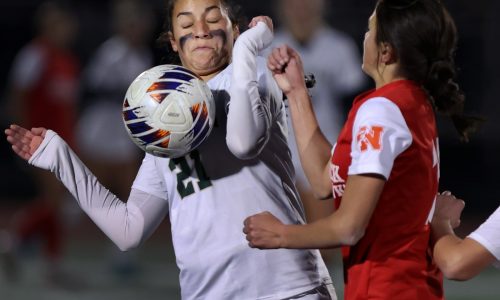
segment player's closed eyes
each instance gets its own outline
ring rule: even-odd
[[[206,19],[206,22],[210,24],[215,24],[219,22],[222,18],[222,16],[218,15],[220,16],[216,16],[212,17]],[[188,22],[180,22],[180,27],[183,29],[187,29],[193,26],[194,22],[190,21]]]
[[[193,25],[192,21],[191,23],[183,24],[180,25],[182,29],[187,29],[193,26]]]
[[[220,21],[221,17],[217,17],[215,18],[207,19],[207,23],[212,23],[210,24],[218,23]]]
[[[219,22],[222,18],[222,15],[220,10],[218,9],[211,9],[206,16],[206,19],[207,23],[215,23]]]

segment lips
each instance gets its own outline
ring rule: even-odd
[[[208,46],[198,46],[194,48],[194,51],[209,51],[213,50],[213,48]]]

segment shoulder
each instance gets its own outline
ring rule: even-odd
[[[407,137],[411,136],[407,122],[400,109],[395,103],[384,97],[375,97],[369,99],[361,105],[355,115],[353,127],[353,133],[364,128],[380,128],[388,132],[392,132]]]
[[[31,43],[20,50],[15,59],[12,65],[11,75],[11,79],[15,85],[21,86],[25,87],[31,85],[40,75],[43,71],[46,61],[45,54],[46,52],[43,46],[37,43]]]
[[[42,62],[45,55],[46,51],[43,46],[37,43],[31,43],[20,49],[16,57],[15,61],[15,65],[21,65],[26,64],[31,65],[35,65]]]
[[[389,84],[387,86],[382,88],[384,90],[378,95],[384,97],[395,103],[402,109],[419,109],[422,105],[431,107],[426,93],[420,86],[413,82],[409,80],[400,80]]]
[[[122,57],[123,53],[127,51],[127,47],[124,41],[120,38],[116,37],[112,37],[103,42],[97,49],[91,58],[89,64],[98,65],[95,67],[102,67],[103,64],[108,64],[115,61],[117,57]]]
[[[401,115],[401,111],[397,104],[385,97],[378,96],[376,97],[370,98],[365,101],[360,106],[355,116],[371,117],[376,118],[392,118]]]

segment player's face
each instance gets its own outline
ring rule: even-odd
[[[371,77],[375,79],[375,77],[378,71],[378,67],[379,51],[378,46],[376,42],[376,17],[374,12],[369,19],[367,32],[365,34],[364,42],[363,61],[362,68],[365,73]]]
[[[173,32],[170,33],[170,40],[173,50],[177,52],[183,65],[196,73],[206,79],[213,77],[231,62],[231,55],[234,41],[238,33],[237,26],[233,25],[229,18],[227,11],[220,0],[176,0],[172,14],[172,23]]]

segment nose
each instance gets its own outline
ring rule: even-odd
[[[195,38],[205,38],[209,37],[210,33],[208,25],[204,22],[203,21],[199,21],[194,23],[194,31],[193,33]]]

